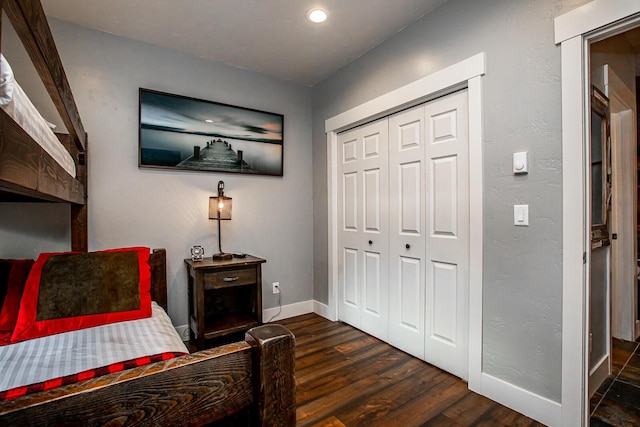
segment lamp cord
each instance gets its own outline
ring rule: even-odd
[[[278,306],[279,308],[277,313],[275,314],[266,322],[264,323],[269,323],[273,321],[277,316],[281,314],[282,309],[281,300],[282,291],[280,288],[280,292],[278,294]]]

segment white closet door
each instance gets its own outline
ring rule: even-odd
[[[338,135],[339,179],[338,207],[339,211],[339,315],[340,319],[374,336],[386,341],[388,337],[388,148],[388,119],[383,119]]]
[[[389,291],[389,343],[394,346],[424,360],[425,338],[425,270],[424,266],[426,237],[425,230],[425,141],[424,132],[425,110],[424,105],[390,116],[389,123],[390,248]]]
[[[426,327],[425,360],[464,379],[468,378],[468,299],[469,267],[469,183],[468,138],[468,95],[466,90],[436,100],[425,105],[425,134],[427,139],[426,156],[427,193],[426,284]]]

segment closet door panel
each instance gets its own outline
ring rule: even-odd
[[[339,319],[383,340],[387,340],[388,320],[388,147],[388,125],[387,118],[379,121],[338,134],[338,143],[340,156],[338,168],[339,178],[338,212],[341,217],[338,222],[341,226],[338,238],[340,252],[338,271],[339,285]]]
[[[431,279],[433,286],[433,294],[431,298],[439,303],[433,305],[430,322],[432,326],[431,331],[433,338],[450,345],[455,345],[457,341],[457,299],[458,292],[457,269],[457,265],[437,262],[433,262],[431,271],[434,273]]]
[[[356,327],[360,327],[361,295],[361,287],[360,278],[362,274],[359,259],[361,255],[362,213],[361,204],[362,180],[358,167],[359,160],[362,156],[358,148],[358,136],[356,132],[348,132],[338,136],[339,156],[339,183],[338,188],[339,236],[338,277],[339,284],[338,291],[338,307],[340,319]]]
[[[388,195],[389,191],[388,176],[388,118],[360,127],[363,156],[361,164],[363,180],[363,218],[364,228],[361,240],[362,254],[361,261],[363,276],[361,277],[362,289],[365,304],[361,312],[361,329],[366,332],[385,341],[388,339],[388,297],[389,289],[388,285],[389,219],[389,206]]]
[[[431,160],[431,177],[430,182],[431,214],[430,218],[431,232],[431,236],[450,237],[455,237],[457,234],[457,203],[459,195],[457,185],[457,156],[448,156]]]
[[[419,358],[424,358],[424,309],[425,289],[424,285],[425,215],[425,166],[424,105],[390,116],[389,124],[390,220],[390,274],[389,315],[389,343]]]
[[[468,163],[468,104],[467,91],[461,91],[433,101],[425,105],[425,133],[427,141],[426,155],[427,197],[426,275],[425,338],[425,360],[464,379],[468,377],[468,298],[469,238],[469,186]]]

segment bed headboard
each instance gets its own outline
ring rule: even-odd
[[[150,255],[149,262],[151,273],[151,292],[152,300],[156,301],[167,312],[167,291],[166,268],[166,249],[153,249]]]

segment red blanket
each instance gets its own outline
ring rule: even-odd
[[[32,393],[49,390],[53,388],[86,380],[110,374],[156,362],[170,359],[188,354],[188,353],[167,352],[150,356],[142,357],[135,359],[116,363],[103,367],[92,369],[75,374],[49,380],[35,384],[23,386],[0,392],[0,401],[4,401],[14,399]]]

